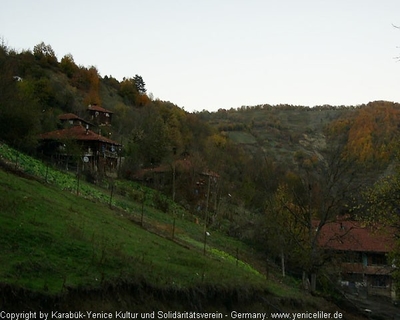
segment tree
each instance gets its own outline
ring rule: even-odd
[[[153,107],[148,108],[150,109],[143,109],[137,116],[134,128],[132,130],[130,140],[128,144],[128,155],[135,164],[147,167],[157,166],[161,163],[167,153],[167,147],[168,145],[165,125],[162,119]]]
[[[149,97],[146,95],[146,91],[145,84],[142,77],[136,74],[134,78],[124,78],[120,85],[118,89],[118,94],[124,98],[126,104],[129,104],[133,106],[137,106],[141,107],[147,105],[150,101]]]
[[[100,77],[98,73],[98,71],[96,67],[92,66],[86,71],[89,84],[89,89],[86,96],[84,100],[84,104],[87,105],[92,104],[96,105],[96,104],[100,105],[101,104],[100,93]]]
[[[273,243],[280,243],[281,254],[288,257],[289,261],[302,268],[307,274],[311,275],[311,286],[314,291],[316,287],[316,276],[327,260],[319,247],[319,239],[324,225],[347,212],[347,204],[351,201],[352,197],[359,189],[361,184],[358,178],[362,172],[355,160],[350,158],[346,155],[343,142],[330,140],[324,154],[324,158],[313,157],[303,160],[299,165],[299,173],[288,173],[280,185],[274,197],[269,201],[266,212],[269,222],[273,221],[278,229],[275,236],[270,239]]]
[[[137,96],[139,95],[134,79],[130,78],[124,78],[120,85],[118,92],[119,95],[123,98],[124,98],[126,104],[135,105]]]
[[[398,230],[394,233],[387,236],[392,236],[395,243],[395,248],[390,254],[388,258],[398,267],[398,261],[400,261],[400,176],[400,163],[398,158],[395,165],[392,174],[386,175],[377,181],[374,185],[363,192],[363,198],[364,202],[355,209],[359,213],[359,218],[368,224],[374,226],[375,231],[382,233],[387,233],[388,228]],[[396,283],[396,288],[400,288],[400,270],[396,267],[392,274],[392,275]]]
[[[43,42],[40,43],[34,46],[33,51],[34,57],[38,60],[40,64],[45,67],[48,66],[57,66],[58,64],[57,58],[55,53],[51,45],[47,45]]]
[[[400,105],[396,103],[381,101],[374,101],[358,109],[346,116],[332,122],[329,128],[332,134],[346,135],[347,138],[346,147],[347,156],[356,157],[359,162],[372,165],[370,169],[379,167],[380,168],[386,166],[393,158],[393,151],[397,141],[398,124],[400,120]]]
[[[145,83],[143,79],[140,75],[136,74],[133,79],[135,84],[136,89],[139,94],[146,94],[146,90],[147,91],[145,87]]]
[[[61,59],[60,63],[60,67],[63,73],[64,72],[68,77],[68,78],[72,78],[74,74],[78,71],[78,67],[75,63],[72,54],[67,54]]]
[[[35,149],[37,140],[35,135],[39,132],[40,124],[40,116],[39,105],[34,95],[33,86],[27,81],[18,82],[13,79],[12,74],[5,63],[0,62],[0,138],[15,147],[23,149],[27,151],[32,151]]]

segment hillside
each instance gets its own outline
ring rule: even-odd
[[[173,103],[152,98],[140,74],[117,81],[112,75],[101,77],[95,67],[78,66],[69,54],[58,61],[50,45],[40,43],[31,51],[17,52],[3,45],[0,50],[0,149],[2,157],[3,215],[5,231],[1,236],[4,254],[2,274],[6,303],[19,308],[24,306],[23,296],[32,295],[32,308],[41,303],[84,306],[79,298],[90,292],[97,307],[109,299],[111,309],[123,301],[144,309],[160,303],[166,306],[204,310],[214,299],[221,311],[242,305],[257,309],[269,300],[269,310],[337,308],[323,300],[310,303],[320,294],[336,301],[339,288],[338,272],[331,270],[332,257],[317,246],[320,228],[314,228],[313,221],[319,221],[320,226],[339,218],[358,219],[370,222],[369,212],[370,198],[365,197],[385,175],[396,174],[400,104],[378,100],[364,105],[345,107],[325,106],[309,107],[282,105],[263,105],[218,111],[189,113]],[[300,290],[311,280],[313,296]],[[109,292],[122,294],[113,300]],[[141,295],[146,296],[151,302],[144,304]],[[136,291],[134,301],[128,296]]]
[[[327,139],[334,129],[336,135],[346,135],[345,144],[352,148],[352,152],[357,153],[363,152],[370,155],[361,154],[362,161],[368,161],[370,156],[375,156],[377,161],[384,160],[386,155],[379,155],[375,153],[382,148],[387,148],[397,134],[397,128],[399,108],[399,104],[385,101],[375,101],[367,104],[354,107],[343,107],[325,106],[312,108],[297,106],[273,106],[267,105],[243,108],[236,110],[220,110],[216,113],[203,112],[198,115],[221,132],[225,133],[233,141],[254,153],[258,150],[262,150],[267,156],[287,164],[293,164],[295,153],[302,153],[306,155],[320,154],[327,146]],[[364,146],[362,139],[370,140],[369,149],[361,151]]]
[[[247,110],[231,112],[227,111],[221,111],[211,116],[209,122],[220,130],[225,131],[230,139],[237,143],[247,146],[249,150],[254,152],[259,148],[263,150],[268,156],[284,163],[293,163],[293,153],[300,151],[309,154],[317,153],[325,148],[326,144],[324,133],[325,127],[333,121],[348,114],[351,110],[335,109],[326,109],[316,110],[298,107],[290,108],[286,108],[277,106],[268,109],[254,108]]]
[[[204,256],[202,238],[203,227],[182,214],[175,217],[152,208],[151,200],[143,207],[129,197],[117,195],[109,202],[109,191],[82,183],[80,195],[69,187],[76,178],[67,173],[58,172],[35,160],[20,154],[17,166],[10,158],[15,152],[2,145],[1,150],[2,157],[0,175],[2,200],[0,218],[2,229],[0,236],[1,250],[1,266],[0,273],[2,296],[2,308],[8,310],[55,310],[79,310],[110,311],[127,309],[138,312],[149,312],[153,310],[190,310],[202,312],[218,310],[222,312],[239,311],[253,312],[258,311],[269,312],[292,311],[300,309],[317,310],[323,306],[333,312],[339,309],[320,298],[304,295],[295,284],[283,284],[272,268],[267,279],[264,270],[252,267],[249,263],[258,264],[256,256],[247,254],[252,250],[242,243],[217,232],[212,232]],[[174,234],[170,233],[174,224]],[[140,219],[143,211],[145,218]],[[248,263],[241,259],[250,259]]]

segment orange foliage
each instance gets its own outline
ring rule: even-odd
[[[96,68],[92,67],[86,71],[87,73],[87,77],[89,84],[89,90],[87,95],[84,100],[84,104],[86,105],[93,104],[101,104],[100,93],[99,95],[100,81],[100,77]]]
[[[150,101],[149,97],[145,94],[140,94],[136,96],[135,102],[137,106],[143,106],[147,105]]]
[[[396,137],[400,120],[400,105],[393,103],[380,101],[370,103],[356,111],[351,118],[341,119],[334,122],[330,127],[328,132],[334,135],[343,134],[347,134],[347,141],[346,150],[349,156],[354,157],[362,162],[367,161],[386,161],[390,159],[391,151],[395,149]]]

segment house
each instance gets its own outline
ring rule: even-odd
[[[41,141],[41,149],[44,154],[54,156],[60,161],[70,161],[73,154],[77,152],[79,157],[82,161],[83,169],[93,170],[94,171],[108,172],[116,171],[118,164],[121,144],[98,134],[90,130],[88,126],[84,127],[80,125],[76,125],[71,127],[66,128],[41,134],[38,139]]]
[[[91,120],[96,124],[99,125],[111,125],[112,118],[113,112],[104,108],[94,104],[95,105],[89,105],[87,109],[88,112]]]
[[[392,282],[392,272],[395,268],[388,259],[388,254],[394,247],[394,230],[389,228],[385,228],[385,233],[369,226],[364,225],[358,221],[338,220],[340,221],[330,222],[322,226],[318,245],[338,257],[341,280],[341,284],[347,291],[361,295],[366,297],[371,295],[389,297],[395,300],[395,288]]]
[[[88,125],[89,126],[93,126],[93,124],[83,119],[72,113],[65,113],[67,114],[62,114],[58,116],[59,121],[65,126],[66,125],[72,126],[75,125],[79,125],[84,126]]]

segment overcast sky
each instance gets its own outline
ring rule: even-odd
[[[326,104],[337,105],[355,105],[377,100],[400,101],[400,63],[394,58],[400,54],[400,30],[393,27],[400,24],[400,0],[174,0],[71,0],[67,1],[45,0],[0,0],[0,35],[9,47],[19,50],[31,49],[42,41],[52,46],[59,60],[66,54],[71,53],[76,63],[85,67],[96,66],[102,76],[111,75],[119,80],[139,74],[143,77],[148,91],[156,98],[173,102],[188,111],[228,109],[246,105],[269,104],[288,104],[310,106]]]

